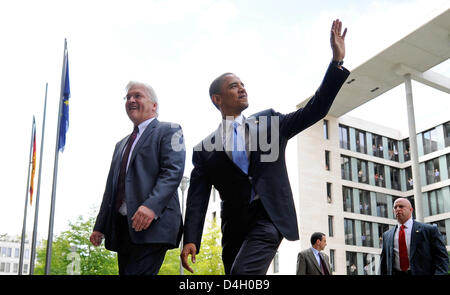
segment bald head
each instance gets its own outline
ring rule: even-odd
[[[393,210],[394,208],[394,214],[397,220],[400,224],[403,224],[411,217],[413,210],[412,206],[409,200],[405,198],[399,198],[395,200]]]

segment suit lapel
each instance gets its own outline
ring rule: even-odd
[[[249,175],[254,169],[254,165],[257,161],[253,160],[256,155],[255,151],[257,151],[258,145],[258,140],[257,136],[258,132],[258,125],[259,121],[254,117],[251,117],[247,119],[245,123],[248,127],[249,136],[248,137],[248,143],[247,147],[250,153],[249,160]]]
[[[146,141],[148,137],[152,134],[155,129],[155,128],[159,123],[159,122],[155,117],[155,119],[150,122],[150,123],[145,129],[143,133],[140,137],[133,150],[131,156],[129,163],[129,165],[131,165],[135,158],[137,153]]]
[[[411,232],[410,249],[409,257],[411,262],[411,260],[412,258],[415,253],[416,248],[416,244],[415,242],[417,238],[417,235],[419,235],[421,226],[417,222],[413,221],[413,224]]]
[[[122,158],[122,156],[130,135],[120,141],[117,147],[116,153],[114,156],[114,163],[113,161],[114,168],[113,187],[114,190],[116,189],[119,175]],[[113,195],[115,195],[115,191],[113,193]]]
[[[312,249],[310,248],[308,253],[309,257],[309,258],[320,273],[322,273],[321,269],[314,254]]]

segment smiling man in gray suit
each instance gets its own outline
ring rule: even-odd
[[[413,209],[411,203],[405,198],[398,198],[394,203],[394,213],[399,225],[397,225],[383,234],[383,245],[380,260],[380,271],[381,275],[445,275],[448,271],[449,259],[443,239],[439,229],[435,226],[418,222],[412,219],[412,215]]]
[[[297,275],[332,275],[331,267],[329,263],[329,258],[326,254],[322,252],[325,248],[327,244],[325,234],[320,232],[316,232],[312,234],[310,241],[312,246],[310,248],[300,252],[298,255],[297,264]]]
[[[119,274],[157,274],[162,264],[167,250],[178,246],[182,231],[182,219],[177,190],[183,175],[185,162],[185,151],[181,127],[176,124],[157,121],[158,109],[157,96],[150,85],[138,82],[131,82],[126,87],[127,92],[125,106],[127,114],[134,125],[133,133],[127,136],[116,144],[101,207],[90,240],[94,246],[99,246],[105,237],[105,248],[118,253]]]

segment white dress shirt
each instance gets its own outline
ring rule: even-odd
[[[224,147],[224,150],[228,156],[232,161],[232,152],[234,148],[233,138],[234,132],[234,128],[233,123],[236,122],[238,123],[237,130],[237,134],[243,138],[245,143],[246,148],[245,149],[248,161],[250,161],[249,140],[249,132],[245,126],[245,122],[246,118],[241,114],[235,118],[228,117],[222,121],[219,127],[219,135],[221,136]],[[258,200],[260,195],[256,194],[252,200]]]
[[[128,169],[128,168],[131,158],[132,153],[136,144],[144,132],[146,128],[155,118],[154,116],[138,125],[138,132],[136,137],[131,147],[130,151],[126,168],[126,173]],[[125,216],[127,215],[127,209],[125,199],[122,203],[121,207],[119,209],[119,213],[120,213]],[[122,153],[122,158],[126,149],[126,147]]]
[[[401,271],[400,267],[399,246],[399,233],[401,224],[398,224],[397,227],[396,231],[394,235],[394,246],[393,250],[394,256],[394,264],[393,266],[396,270]],[[404,224],[405,228],[404,227],[406,244],[407,248],[408,258],[410,257],[410,251],[411,235],[412,231],[413,221],[412,216],[411,218],[407,220]]]
[[[234,133],[234,128],[233,123],[236,122],[238,123],[237,130],[237,134],[243,138],[247,145],[248,139],[247,141],[248,136],[245,126],[245,118],[242,114],[232,120],[228,118],[222,121],[219,128],[219,132],[224,146],[224,149],[230,157],[234,147],[233,137]],[[248,160],[250,154],[246,147],[246,152]]]

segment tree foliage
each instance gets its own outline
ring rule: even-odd
[[[90,243],[89,238],[95,223],[95,217],[91,216],[86,218],[80,215],[74,223],[69,222],[69,229],[56,236],[52,244],[52,253],[50,274],[55,275],[80,274],[83,275],[111,275],[118,274],[117,253],[108,251],[104,248],[104,244],[96,248]],[[210,225],[203,236],[201,252],[196,257],[196,262],[193,266],[196,275],[219,275],[224,274],[224,270],[221,255],[222,249],[220,245],[221,234],[220,229],[214,220]],[[176,248],[168,251],[159,273],[163,275],[176,275],[180,274],[180,249]],[[45,266],[47,241],[44,241],[41,247],[37,249],[37,261],[34,274],[44,274]],[[187,270],[184,274],[190,274]]]
[[[105,275],[118,273],[117,258],[116,253],[106,250],[103,246],[95,247],[90,243],[89,238],[95,223],[95,218],[91,215],[86,221],[83,216],[79,216],[75,223],[69,222],[69,229],[56,236],[52,245],[52,253],[50,274],[60,275],[64,275],[72,273],[84,275]],[[37,250],[37,262],[35,270],[35,274],[44,274],[46,254],[46,242],[44,242],[42,247]]]
[[[220,244],[221,236],[221,231],[214,218],[202,238],[202,243],[200,251],[198,255],[196,255],[196,263],[192,265],[194,271],[194,275],[224,275],[224,270],[223,263],[221,258],[222,248]],[[163,264],[159,272],[160,275],[175,275],[180,274],[180,248],[168,250]],[[184,274],[191,275],[191,273],[184,269]],[[188,262],[191,264],[190,257]]]

